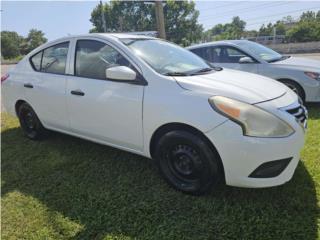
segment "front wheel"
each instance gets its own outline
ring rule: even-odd
[[[302,88],[299,84],[294,82],[295,81],[287,80],[282,80],[280,81],[284,84],[297,94],[304,103],[305,99],[305,95],[304,92]]]
[[[187,193],[198,195],[206,192],[218,183],[221,178],[221,169],[219,169],[219,156],[214,152],[203,138],[194,134],[184,131],[179,130],[166,133],[159,139],[155,153],[155,157],[162,174],[169,184],[178,190]]]
[[[36,114],[30,105],[26,103],[23,103],[19,106],[18,111],[18,116],[20,124],[21,127],[27,137],[33,140],[37,140],[42,138],[46,135],[47,131],[43,126],[40,121]]]

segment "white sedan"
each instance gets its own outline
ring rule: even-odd
[[[302,100],[308,102],[320,102],[320,61],[297,57],[289,56],[284,56],[276,52],[271,49],[257,43],[245,40],[227,40],[207,43],[191,46],[188,49],[209,62],[217,66],[240,70],[260,74],[277,80],[285,84],[299,95]]]
[[[307,112],[294,92],[282,84],[262,76],[233,70],[223,70],[211,68],[206,62],[194,54],[178,46],[156,38],[117,34],[89,34],[85,35],[63,38],[46,44],[36,49],[29,54],[7,75],[2,78],[2,88],[3,100],[6,110],[18,117],[22,128],[27,137],[34,140],[43,138],[50,129],[121,149],[150,158],[155,159],[165,179],[176,189],[193,194],[200,194],[212,189],[221,179],[229,185],[244,187],[266,187],[279,185],[291,180],[299,160],[299,154],[304,142],[304,134],[307,121]]]

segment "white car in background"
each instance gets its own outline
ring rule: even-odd
[[[150,158],[155,159],[165,179],[175,188],[187,193],[198,194],[206,192],[220,180],[224,180],[228,185],[244,187],[268,187],[282,184],[291,179],[299,161],[299,154],[304,142],[305,127],[307,122],[307,112],[295,93],[284,85],[266,77],[233,70],[214,70],[201,58],[181,47],[159,39],[144,36],[117,34],[88,34],[86,35],[63,38],[46,44],[34,50],[20,61],[14,70],[2,78],[2,92],[4,105],[7,111],[17,116],[25,135],[31,139],[39,139],[46,135],[48,129],[57,131],[121,149]]]
[[[221,41],[205,43],[188,47],[189,50],[216,66],[224,67],[244,71],[260,74],[277,80],[285,84],[299,95],[302,100],[308,102],[320,102],[320,61],[312,60],[304,58],[289,56],[284,56],[267,47],[257,43],[245,40],[227,40],[225,41]]]

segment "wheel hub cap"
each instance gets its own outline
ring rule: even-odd
[[[28,112],[25,116],[25,122],[26,126],[30,129],[33,129],[35,127],[35,123],[33,114],[30,112]]]
[[[192,147],[184,145],[179,145],[172,150],[170,156],[171,154],[171,162],[173,169],[178,175],[189,178],[193,178],[201,168],[202,167],[202,163],[199,155]]]

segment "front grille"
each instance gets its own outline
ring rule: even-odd
[[[303,105],[300,103],[295,106],[296,107],[286,109],[287,112],[295,117],[298,122],[304,127],[306,127],[306,124],[308,116],[308,112],[304,105]]]

